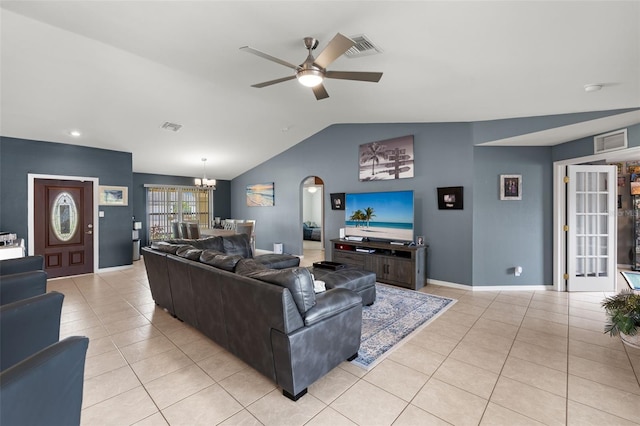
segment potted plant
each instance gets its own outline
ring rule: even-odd
[[[605,333],[609,333],[612,336],[620,335],[624,343],[635,348],[640,348],[640,294],[637,294],[630,290],[624,290],[613,296],[608,297],[602,302],[602,306],[605,310],[608,318],[608,321],[605,327]]]

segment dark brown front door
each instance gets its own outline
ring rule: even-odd
[[[93,182],[40,179],[34,179],[34,229],[35,233],[34,242],[34,253],[43,255],[45,260],[45,269],[49,278],[89,273],[93,273]]]

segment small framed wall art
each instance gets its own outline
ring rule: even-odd
[[[442,210],[443,209],[463,209],[463,189],[462,185],[457,187],[445,187],[437,188],[438,196],[438,208]]]
[[[522,200],[522,175],[506,174],[500,176],[500,200]]]
[[[345,210],[345,193],[332,193],[330,194],[331,200],[331,209],[334,210]]]
[[[99,205],[104,206],[128,206],[128,187],[124,186],[109,186],[99,185]]]

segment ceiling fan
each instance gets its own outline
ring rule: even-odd
[[[326,68],[356,43],[352,40],[338,32],[320,54],[315,59],[312,52],[318,45],[318,40],[312,37],[304,37],[304,43],[309,53],[305,61],[300,65],[294,65],[288,62],[247,46],[241,47],[240,49],[293,69],[296,74],[289,76],[252,85],[251,87],[261,88],[297,78],[300,83],[312,89],[317,100],[328,98],[329,96],[322,82],[326,78],[374,82],[378,82],[383,73],[369,72],[330,71]]]

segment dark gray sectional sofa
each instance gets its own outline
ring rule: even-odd
[[[288,259],[286,255],[268,255],[252,257],[248,237],[242,234],[229,237],[215,237],[198,240],[176,240],[143,248],[143,254],[153,298],[157,304],[198,330],[272,380],[283,389],[283,395],[295,400],[305,394],[308,386],[344,361],[356,356],[360,343],[362,319],[362,299],[357,293],[344,288],[337,288],[315,295],[310,270],[301,267],[271,268],[299,263],[299,259]]]

